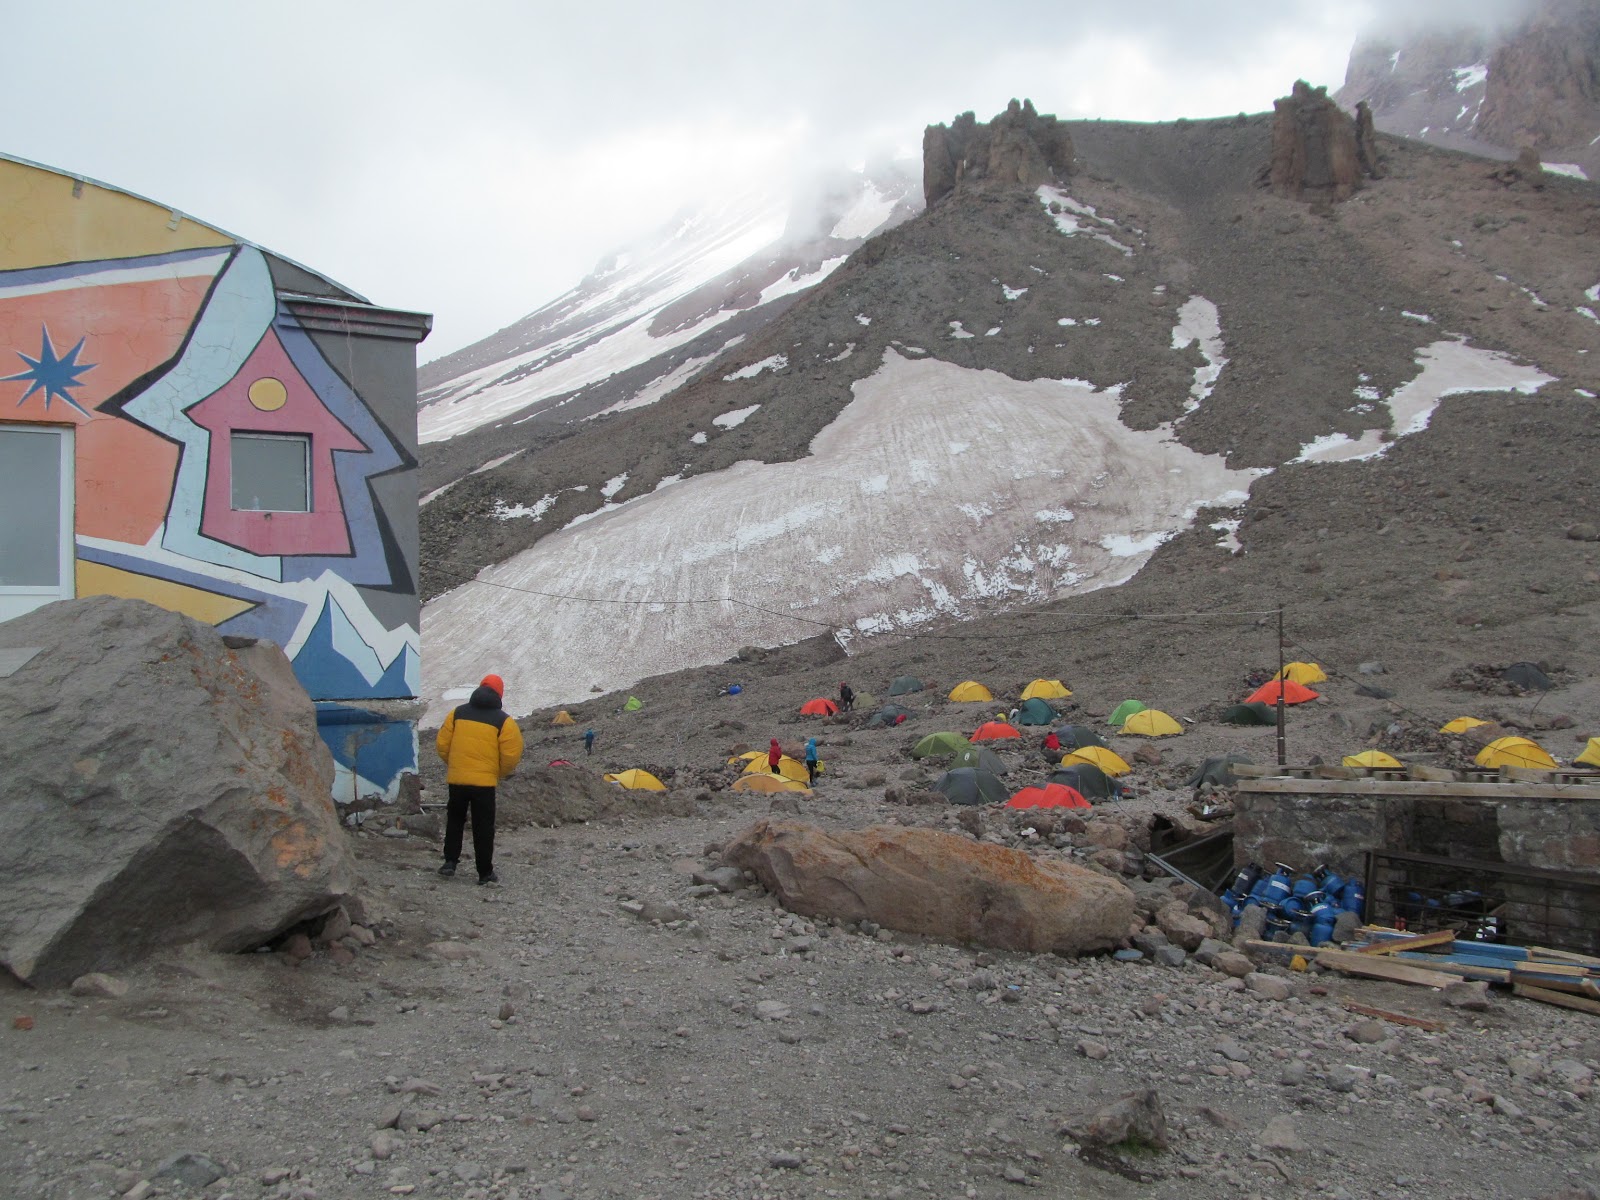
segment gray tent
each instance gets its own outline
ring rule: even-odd
[[[885,703],[866,723],[868,728],[878,728],[886,726],[891,726],[901,723],[901,718],[909,719],[914,715],[912,710],[900,705],[892,703]]]
[[[897,696],[924,690],[924,683],[918,678],[904,674],[893,679],[888,690],[888,695]]]
[[[958,767],[945,772],[935,780],[933,787],[955,803],[965,805],[974,805],[1005,802],[1009,796],[1009,789],[998,777],[986,770],[968,767]]]
[[[1093,729],[1080,725],[1064,725],[1054,730],[1065,752],[1089,746],[1106,748],[1107,744]]]
[[[1246,726],[1267,726],[1276,724],[1276,717],[1272,707],[1263,702],[1258,701],[1249,703],[1235,704],[1223,710],[1221,720],[1227,724]]]
[[[998,776],[1007,774],[1010,768],[998,754],[984,746],[974,745],[957,753],[951,763],[952,768],[963,767],[978,768]]]
[[[1120,795],[1122,789],[1096,765],[1084,763],[1076,763],[1056,770],[1049,776],[1049,782],[1062,784],[1073,788],[1092,802],[1114,798]]]
[[[1500,672],[1501,678],[1527,691],[1549,691],[1554,685],[1548,675],[1536,664],[1529,662],[1517,662]]]
[[[1234,751],[1226,755],[1207,758],[1199,769],[1184,784],[1188,787],[1197,787],[1204,783],[1209,783],[1218,787],[1231,787],[1238,781],[1231,768],[1233,764],[1250,764],[1254,761],[1248,756]]]

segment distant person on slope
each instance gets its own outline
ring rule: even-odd
[[[1047,758],[1058,758],[1062,753],[1062,744],[1056,732],[1052,729],[1043,740],[1043,751]]]
[[[475,861],[480,885],[500,882],[493,865],[496,794],[497,783],[515,770],[523,753],[523,738],[517,723],[503,709],[504,682],[499,675],[487,674],[467,702],[448,714],[437,736],[436,749],[447,765],[448,799],[444,859],[438,874],[448,877],[455,875],[461,852],[465,825],[470,808]]]
[[[840,711],[851,711],[853,708],[854,694],[853,690],[847,682],[839,683]]]
[[[588,728],[584,731],[583,740],[587,756],[592,756],[592,749],[596,736],[595,732],[592,728]]]
[[[770,742],[768,754],[769,772],[775,775],[780,774],[780,763],[783,756],[779,741],[774,737]]]
[[[804,760],[808,775],[808,784],[814,784],[818,766],[818,753],[817,740],[814,736],[807,740],[805,748]]]

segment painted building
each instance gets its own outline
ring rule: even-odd
[[[0,513],[0,621],[61,598],[102,594],[141,598],[212,623],[225,633],[271,639],[283,647],[322,715],[323,731],[340,767],[336,797],[393,793],[404,773],[416,767],[416,732],[401,701],[416,697],[419,681],[415,348],[432,325],[427,315],[383,309],[321,275],[153,201],[37,164],[0,155]]]

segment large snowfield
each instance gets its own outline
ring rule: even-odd
[[[1042,600],[1125,581],[1204,504],[1240,503],[1254,475],[1183,447],[1165,431],[1132,431],[1121,423],[1117,393],[1076,382],[1022,381],[929,359],[909,360],[891,351],[878,371],[855,386],[853,402],[814,439],[809,458],[779,465],[751,462],[681,482],[558,533],[434,602],[425,609],[424,695],[433,702],[429,723],[490,665],[515,683],[508,700],[517,711],[584,698],[593,686],[623,687],[646,675],[726,660],[742,646],[782,644],[824,632],[860,636]]]

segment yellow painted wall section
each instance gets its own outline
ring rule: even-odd
[[[125,570],[80,559],[76,562],[76,596],[106,595],[140,599],[211,624],[217,624],[252,608],[252,602],[173,582],[136,574]]]
[[[0,210],[6,217],[0,228],[0,271],[93,260],[142,256],[195,248],[230,246],[235,241],[220,231],[182,216],[175,230],[169,228],[173,215],[170,209],[130,195],[84,182],[79,197],[73,197],[75,178],[42,168],[0,159]]]

